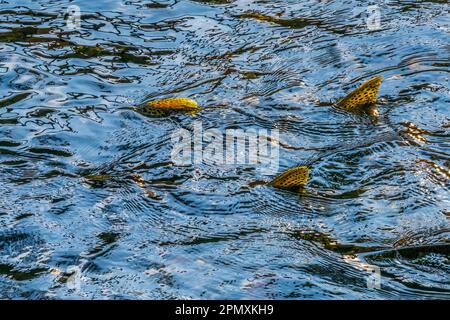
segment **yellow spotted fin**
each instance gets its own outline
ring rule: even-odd
[[[187,98],[166,98],[164,99],[156,100],[145,103],[146,108],[151,108],[167,110],[191,111],[195,111],[199,109],[197,102],[195,100]]]
[[[336,105],[338,107],[348,111],[355,112],[365,111],[374,116],[378,116],[378,112],[375,107],[377,97],[378,93],[383,78],[382,76],[378,76],[371,79],[366,82],[349,94],[337,102]]]
[[[290,169],[278,176],[270,183],[273,187],[281,189],[286,189],[288,190],[301,187],[307,183],[309,176],[309,169],[305,166],[295,167]]]

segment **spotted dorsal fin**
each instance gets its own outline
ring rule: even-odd
[[[341,100],[336,103],[337,107],[350,111],[361,111],[365,107],[370,106],[375,104],[380,86],[383,79],[383,76],[378,76],[369,80],[356,89]]]
[[[198,109],[198,105],[196,101],[188,98],[166,98],[164,99],[156,100],[145,103],[147,107],[152,108],[169,110],[192,111],[193,111]]]
[[[295,167],[288,170],[277,177],[270,183],[273,187],[281,189],[292,189],[301,187],[307,183],[309,176],[309,169],[305,166],[298,166],[300,167]]]
[[[159,116],[166,116],[174,112],[182,112],[191,114],[195,115],[200,109],[196,101],[188,98],[166,98],[164,99],[155,100],[147,102],[143,106],[143,111],[146,115]]]

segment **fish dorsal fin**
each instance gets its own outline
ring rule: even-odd
[[[188,98],[167,98],[163,99],[147,102],[146,105],[147,109],[153,108],[154,109],[170,110],[185,111],[196,111],[199,109],[198,105],[196,101]]]
[[[336,103],[337,107],[350,111],[357,111],[361,108],[375,104],[380,86],[383,79],[383,76],[378,76],[369,80],[339,101]]]
[[[176,112],[188,113],[190,115],[195,115],[200,109],[196,101],[188,98],[167,98],[163,99],[155,100],[147,102],[143,105],[142,112],[147,115],[158,117],[168,116],[170,114]]]
[[[288,170],[277,177],[270,183],[273,187],[281,189],[291,189],[300,187],[306,184],[308,180],[309,176],[309,169],[305,166],[298,166],[300,167],[295,167]]]

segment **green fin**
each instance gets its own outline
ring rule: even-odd
[[[382,76],[378,76],[371,79],[366,82],[342,99],[337,102],[336,106],[345,110],[350,111],[362,111],[364,107],[375,106],[378,93],[383,78]],[[378,115],[377,109],[371,109],[371,113],[374,115]]]
[[[281,189],[290,189],[297,188],[301,187],[307,183],[309,176],[309,169],[305,166],[298,166],[300,167],[295,167],[288,170],[277,177],[270,183],[273,187]]]

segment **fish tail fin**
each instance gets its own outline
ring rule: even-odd
[[[356,111],[360,108],[372,105],[376,103],[378,92],[383,78],[382,76],[378,76],[369,80],[356,89],[345,97],[338,101],[336,105],[340,108],[351,111]]]
[[[285,172],[274,179],[271,183],[273,187],[281,189],[291,189],[300,187],[304,185],[308,182],[309,175],[309,171],[308,167],[304,166],[300,166],[289,169]]]

